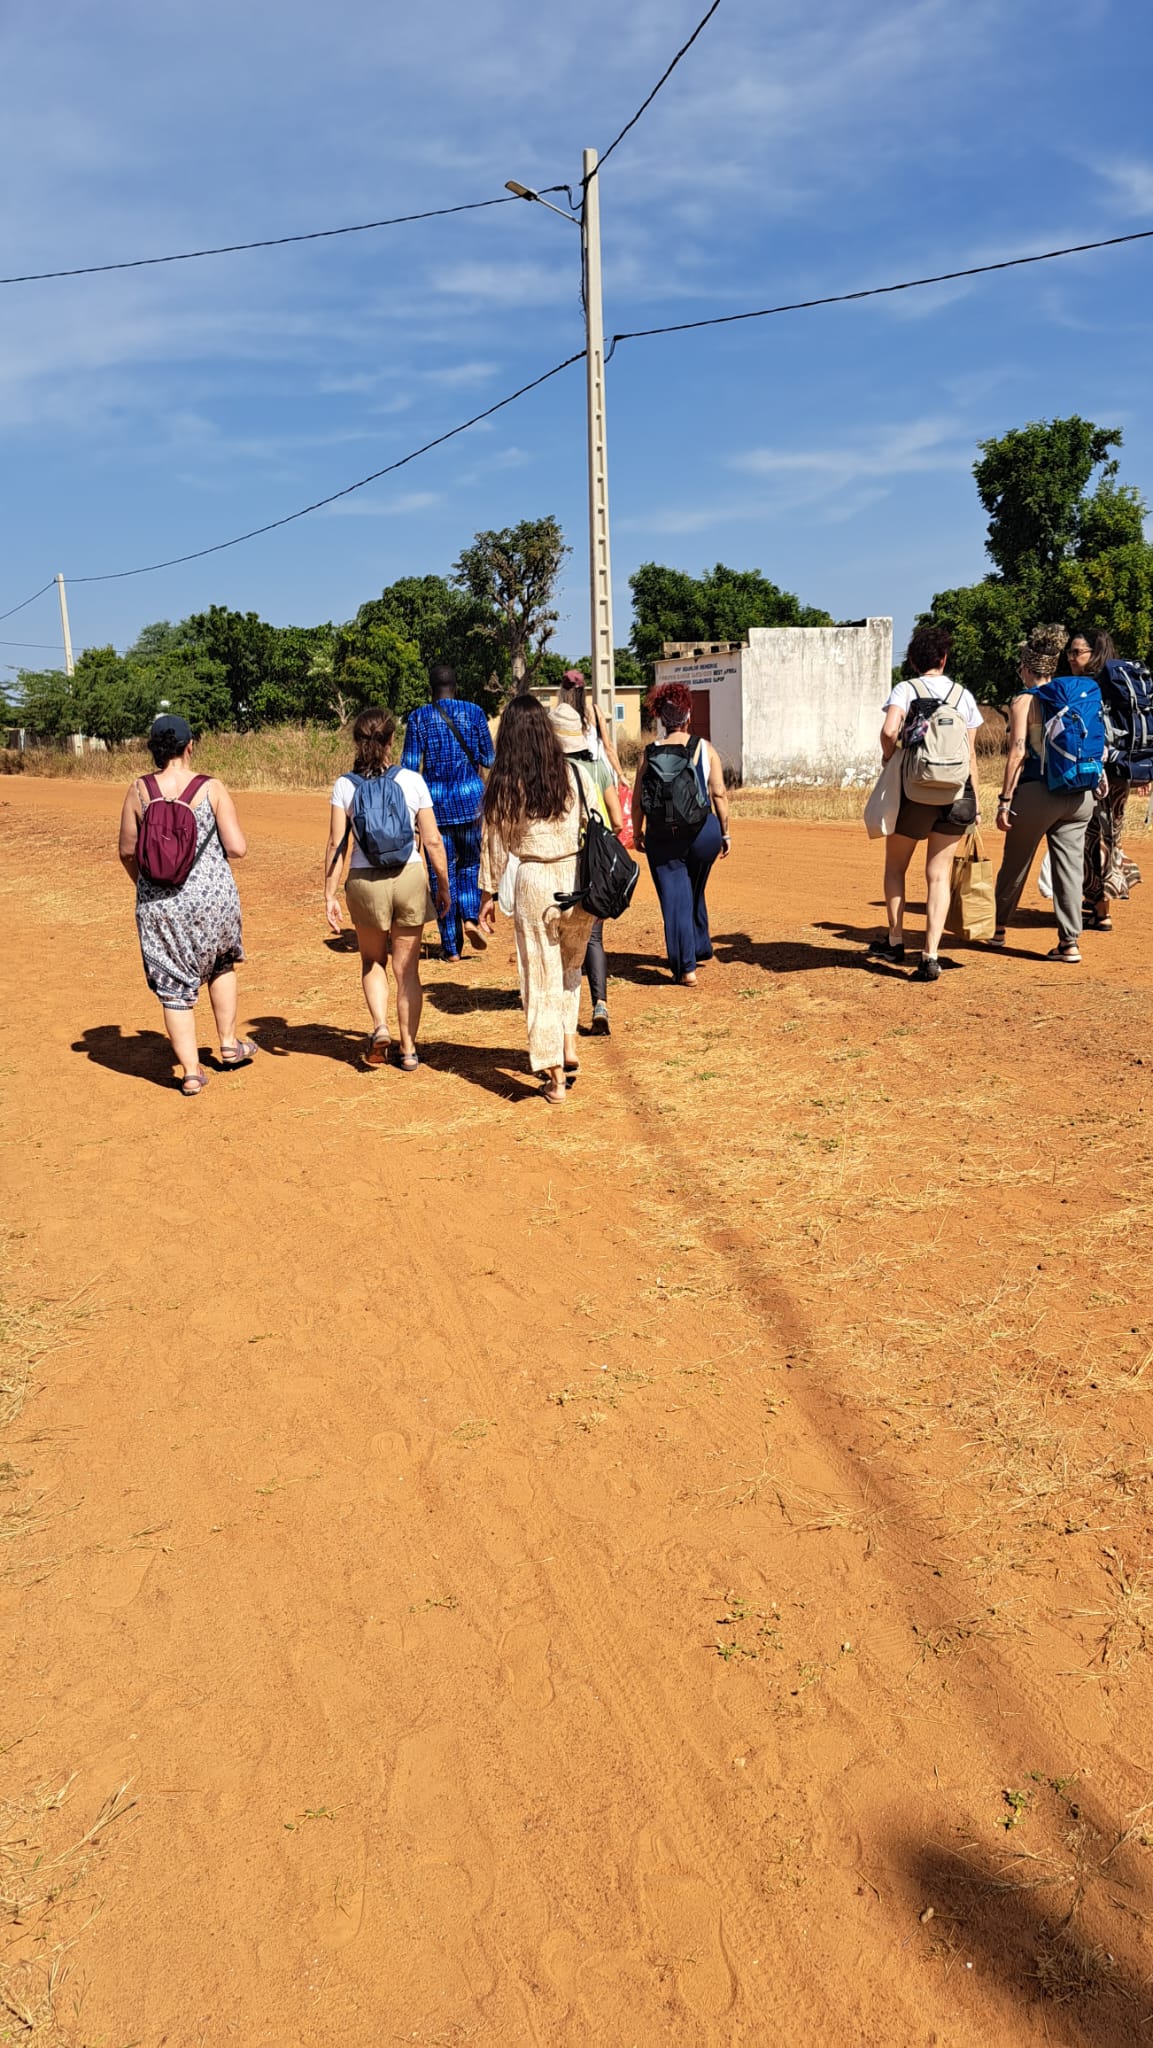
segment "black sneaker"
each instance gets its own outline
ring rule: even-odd
[[[920,963],[913,977],[916,981],[935,982],[940,978],[941,970],[941,962],[935,957],[922,955]]]
[[[866,957],[879,959],[894,964],[903,964],[905,959],[905,948],[903,943],[893,945],[886,938],[874,940],[868,947]]]

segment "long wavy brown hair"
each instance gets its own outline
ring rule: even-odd
[[[483,817],[506,840],[529,820],[559,820],[572,800],[572,784],[566,759],[542,701],[528,692],[512,697],[503,714],[496,737],[494,758],[484,796]]]
[[[388,767],[392,742],[396,728],[396,718],[382,707],[368,707],[359,714],[353,726],[353,737],[355,749],[354,772],[368,778],[381,775]]]

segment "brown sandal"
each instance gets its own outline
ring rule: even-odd
[[[378,1069],[388,1064],[391,1050],[391,1044],[386,1030],[383,1037],[378,1033],[374,1033],[370,1036],[362,1053],[362,1062],[367,1068]]]
[[[221,1066],[231,1068],[249,1064],[259,1049],[255,1042],[242,1038],[232,1042],[228,1051],[222,1043],[220,1050],[219,1059]]]

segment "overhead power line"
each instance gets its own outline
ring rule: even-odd
[[[0,644],[9,647],[32,648],[51,651],[57,648],[61,644],[57,642],[49,643],[26,643],[8,640],[0,640]]]
[[[721,0],[712,0],[712,3],[692,34],[677,52],[658,81],[641,105],[601,155],[592,176],[598,173],[618,146],[637,124],[679,64],[698,38],[721,4]]]
[[[1153,238],[1153,228],[1103,239],[869,288],[747,311],[614,334],[606,359],[610,358],[618,342],[753,320],[791,312],[862,300],[1034,264]]]
[[[219,543],[172,558],[131,569],[94,575],[69,577],[68,582],[77,584],[126,579],[206,557],[285,526],[345,497],[398,470],[492,416],[545,383],[585,357],[582,349],[465,421],[437,436],[377,471],[298,510]]]
[[[885,285],[738,313],[614,334],[606,358],[611,357],[619,342],[701,329],[886,295],[1153,239],[1153,228],[1103,239]],[[585,350],[580,350],[475,415],[373,473],[298,510],[219,543],[158,562],[123,571],[69,578],[70,582],[83,583],[125,579],[204,558],[290,524],[393,473],[501,411],[584,358]],[[54,588],[52,579],[19,604],[0,614],[0,620],[11,617]],[[39,644],[7,642],[10,646]]]
[[[160,255],[0,278],[0,285],[10,285],[149,267],[259,249],[271,248],[368,232],[389,227],[474,211],[512,203],[511,195],[481,200],[362,223]],[[549,186],[549,191],[563,188]]]
[[[7,611],[0,613],[0,620],[7,619],[24,609],[53,588],[55,579],[53,578],[36,592]]]

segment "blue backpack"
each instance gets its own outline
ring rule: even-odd
[[[1153,677],[1145,665],[1136,660],[1113,660],[1106,663],[1101,677],[1110,767],[1132,781],[1140,783],[1153,781]]]
[[[350,832],[354,834],[371,866],[396,870],[406,864],[414,852],[415,836],[409,806],[397,778],[399,770],[390,767],[382,776],[366,777],[350,772],[349,778],[355,786],[349,826],[336,859],[342,858]]]
[[[1073,793],[1094,789],[1103,776],[1106,741],[1101,693],[1097,680],[1088,676],[1055,677],[1038,685],[1034,691],[1041,710],[1043,726],[1041,756],[1047,787],[1054,793]]]

